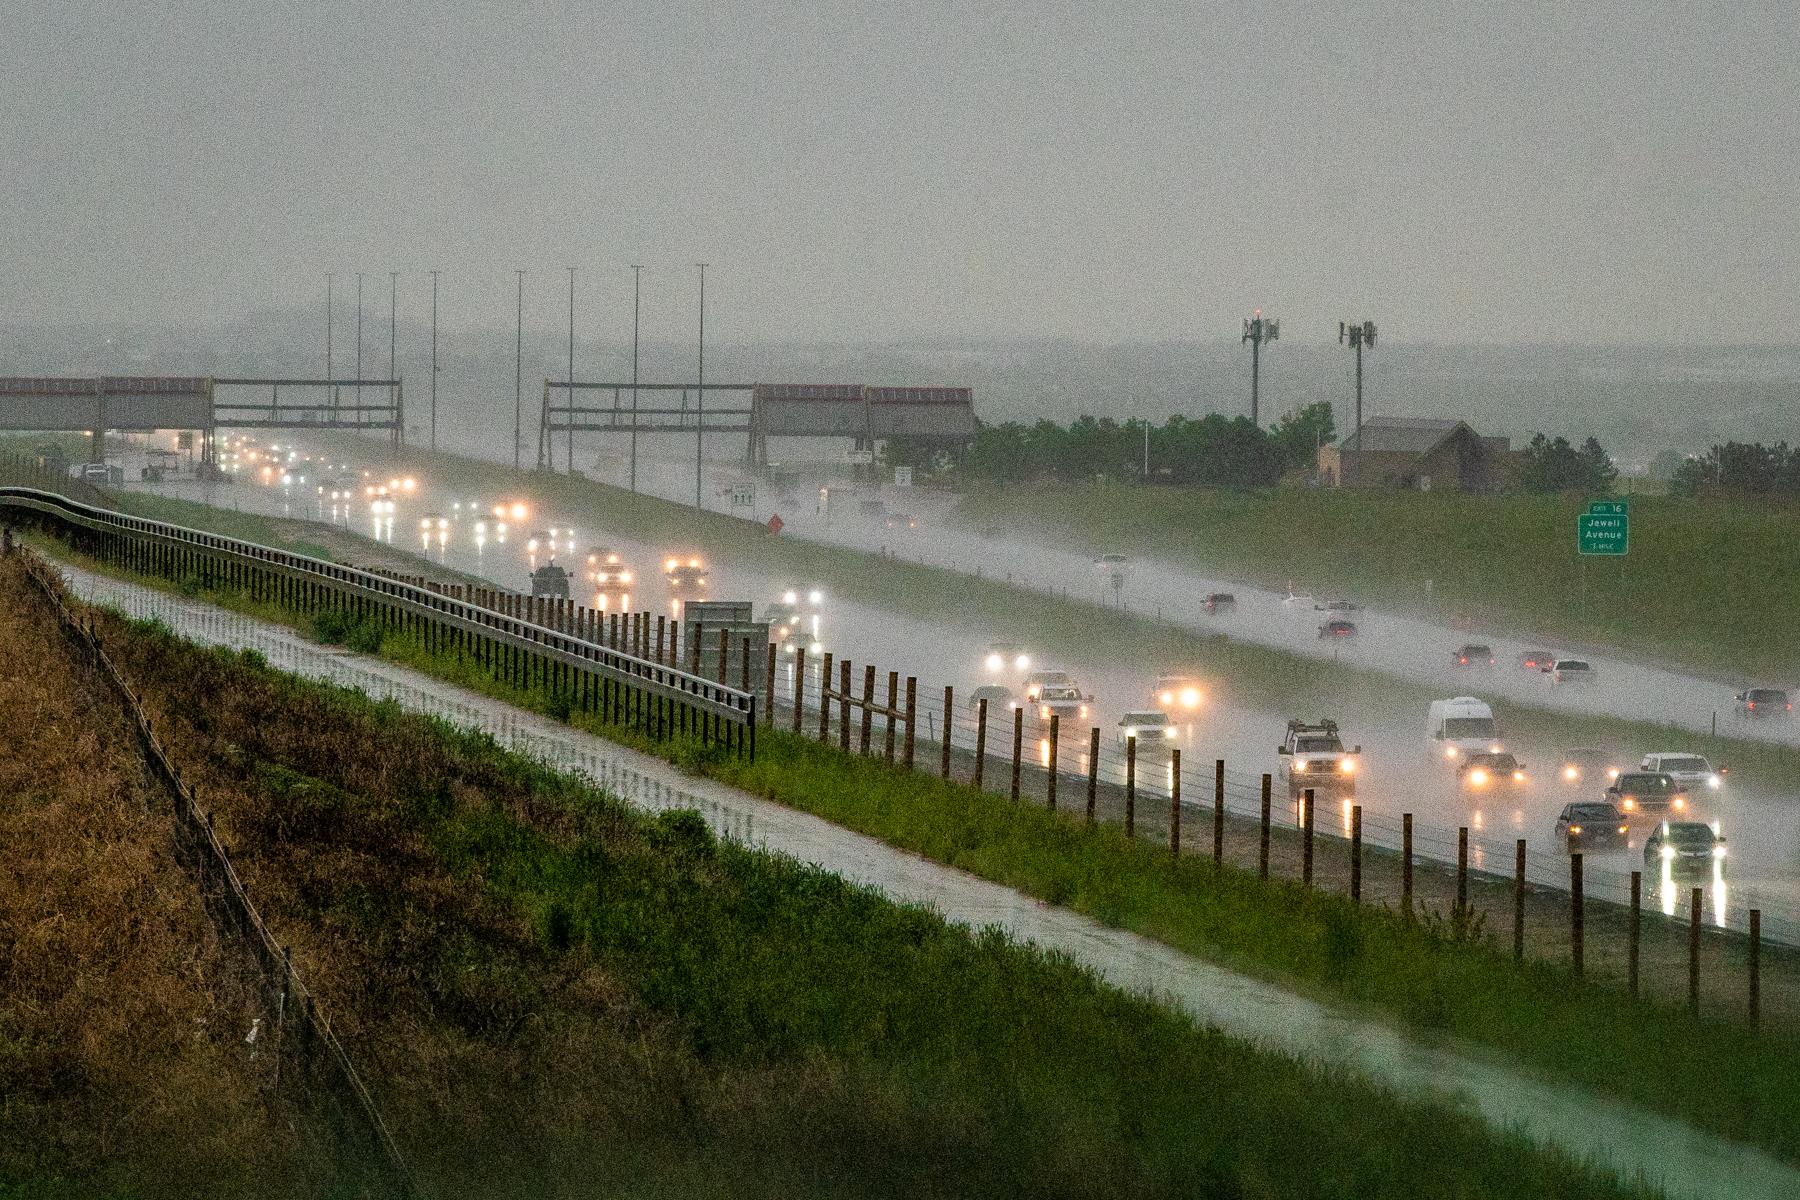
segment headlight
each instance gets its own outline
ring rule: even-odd
[[[1340,761],[1339,767],[1340,771],[1346,774],[1350,774],[1355,772],[1356,768],[1355,760],[1347,757]]]
[[[1674,858],[1676,853],[1675,848],[1670,845],[1664,845],[1660,847],[1659,854],[1665,860]]]
[[[1625,835],[1628,831],[1628,826],[1626,825],[1622,824],[1617,827],[1617,832],[1621,835]]]
[[[1174,704],[1174,693],[1167,691],[1161,693],[1160,700],[1163,705],[1168,706]]]
[[[1565,780],[1573,782],[1579,779],[1579,770],[1575,766],[1570,765],[1564,767],[1563,776]]]
[[[1709,788],[1716,789],[1720,789],[1722,782],[1720,776],[1715,773],[1707,776],[1707,784]]]
[[[1174,740],[1177,736],[1177,729],[1173,726],[1164,727],[1164,734],[1165,740]]]
[[[1045,705],[1040,707],[1040,715],[1041,719],[1047,719],[1050,717],[1051,713],[1049,706]]]
[[[1514,771],[1512,776],[1513,782],[1524,782],[1525,778],[1524,772],[1522,771]]]
[[[1621,807],[1626,811],[1634,811],[1636,807],[1634,798],[1628,796],[1622,798]]]
[[[1477,768],[1469,772],[1469,780],[1472,785],[1477,786],[1485,785],[1488,780],[1488,776],[1485,770]]]
[[[1308,769],[1308,764],[1302,760],[1295,760],[1292,765],[1294,773],[1305,773]]]
[[[1458,751],[1455,746],[1446,746],[1444,752],[1445,759],[1453,759],[1457,757]]]
[[[1678,810],[1685,810],[1686,806],[1686,798],[1683,796],[1676,796],[1672,802],[1672,806]]]
[[[1607,777],[1609,782],[1617,779],[1620,773],[1620,769],[1616,767],[1609,767],[1607,770]]]
[[[1715,845],[1712,852],[1715,859],[1722,859],[1726,857],[1727,853],[1727,847],[1722,845]]]
[[[1180,694],[1180,699],[1183,706],[1189,708],[1197,708],[1201,701],[1201,694],[1198,688],[1189,687],[1182,690]]]
[[[1003,665],[1003,657],[997,653],[990,653],[985,660],[985,665],[988,670],[993,671],[997,671],[1001,669]]]
[[[1583,831],[1582,826],[1578,825],[1571,825],[1568,832],[1572,835],[1580,835]]]
[[[1122,732],[1122,735],[1128,739],[1137,736],[1138,730],[1134,727],[1127,726]]]
[[[1031,662],[1030,657],[1025,654],[1020,654],[1015,660],[1014,664],[1017,669],[1022,670],[1029,669]]]
[[[1502,745],[1498,743],[1490,744],[1489,751],[1490,753],[1497,754],[1501,753],[1503,749]]]
[[[627,570],[619,573],[618,582],[625,584],[629,584],[632,580],[632,573]]]

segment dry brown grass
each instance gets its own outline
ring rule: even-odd
[[[297,1119],[273,1094],[275,1059],[266,1043],[252,1049],[244,1039],[264,1005],[241,955],[214,934],[193,884],[174,858],[167,802],[148,781],[126,714],[107,686],[63,641],[51,611],[12,560],[0,562],[0,695],[5,720],[0,739],[0,1181],[57,1194],[212,1195],[287,1194],[293,1181]]]

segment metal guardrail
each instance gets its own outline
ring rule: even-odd
[[[555,669],[571,680],[595,680],[621,694],[600,696],[601,711],[627,715],[651,736],[690,731],[754,757],[758,698],[753,689],[740,688],[422,586],[289,551],[105,509],[36,487],[0,485],[0,510],[28,515],[75,533],[97,557],[168,578],[199,576],[205,584],[218,582],[271,592],[303,608],[333,605],[426,632],[430,636],[455,635],[491,654],[496,649],[541,668]]]

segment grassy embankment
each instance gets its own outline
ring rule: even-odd
[[[317,989],[432,1194],[535,1197],[592,1194],[778,1196],[954,1195],[1589,1196],[1628,1194],[1613,1181],[1482,1127],[1479,1118],[1255,1051],[995,934],[970,934],[789,860],[715,841],[692,813],[653,819],[475,736],[355,694],[282,676],[246,655],[198,649],[155,628],[108,619],[102,629],[215,815],[242,874]]]
[[[954,517],[973,529],[1054,539],[1056,544],[1094,552],[1124,552],[1279,588],[1335,594],[1439,620],[1610,649],[1624,656],[1682,665],[1737,680],[1791,685],[1800,650],[1800,556],[1793,547],[1794,508],[1778,505],[1632,495],[1630,553],[1623,559],[1580,559],[1575,552],[1575,524],[1587,498],[1374,491],[1282,490],[1252,494],[1169,488],[1145,490],[1115,486],[982,487],[962,498]]]
[[[0,739],[0,1195],[55,1200],[65,1197],[309,1196],[354,1182],[315,1157],[326,1126],[277,1088],[277,1055],[247,1040],[262,1001],[242,947],[217,938],[192,880],[179,865],[169,835],[168,801],[146,780],[134,729],[106,682],[68,651],[54,617],[14,563],[0,563],[0,695],[5,697],[7,735]]]
[[[1124,840],[1114,828],[1088,829],[1035,808],[924,776],[909,775],[783,734],[763,735],[756,764],[704,753],[690,742],[650,743],[572,709],[566,697],[512,688],[482,672],[473,661],[428,652],[416,641],[370,627],[344,630],[333,621],[329,636],[478,691],[671,758],[690,769],[1187,951],[1297,987],[1331,1001],[1366,1007],[1423,1033],[1446,1033],[1492,1049],[1545,1075],[1617,1095],[1725,1135],[1759,1144],[1800,1163],[1800,1042],[1780,1030],[1756,1035],[1736,1023],[1695,1022],[1673,1007],[1629,1000],[1616,980],[1575,980],[1564,966],[1537,962],[1518,969],[1496,941],[1437,922],[1412,924],[1390,913],[1355,909],[1347,900],[1191,860],[1171,864],[1166,850]],[[225,603],[306,628],[307,620],[226,596]]]

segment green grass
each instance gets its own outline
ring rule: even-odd
[[[1796,513],[1790,506],[1632,495],[1630,554],[1622,559],[1580,559],[1574,550],[1574,526],[1589,497],[1286,489],[1251,494],[1192,489],[1056,485],[976,489],[960,500],[954,518],[973,529],[1046,537],[1081,550],[1129,553],[1280,588],[1347,594],[1367,603],[1432,618],[1611,649],[1629,657],[1673,663],[1738,679],[1786,681],[1800,654],[1800,559],[1791,542]]]
[[[1125,840],[1112,828],[1091,830],[965,786],[908,774],[785,734],[763,731],[754,765],[683,741],[656,742],[605,723],[545,689],[519,689],[486,673],[473,659],[431,653],[414,638],[328,618],[323,634],[489,696],[663,756],[691,770],[1202,957],[1305,990],[1327,1001],[1365,1007],[1425,1035],[1446,1033],[1493,1050],[1550,1078],[1590,1087],[1800,1161],[1800,1042],[1778,1031],[1756,1035],[1741,1026],[1694,1022],[1678,1010],[1630,1000],[1616,985],[1578,981],[1562,966],[1533,962],[1521,969],[1489,939],[1474,940],[1349,905],[1347,900],[1186,860],[1173,865],[1164,850]],[[277,611],[279,618],[319,634],[322,624]],[[227,595],[225,601],[267,617],[271,611]],[[1666,1046],[1668,1052],[1646,1057],[1645,1045]]]
[[[473,735],[356,694],[278,674],[247,655],[195,648],[154,627],[113,622],[105,633],[217,807],[221,829],[278,926],[298,930],[300,960],[340,1008],[338,1026],[367,1063],[428,1183],[441,1194],[526,1196],[610,1193],[802,1196],[1592,1196],[1645,1194],[1483,1125],[1477,1116],[1255,1050],[993,932],[972,934],[795,861],[716,840],[692,812],[647,818],[612,798]]]

